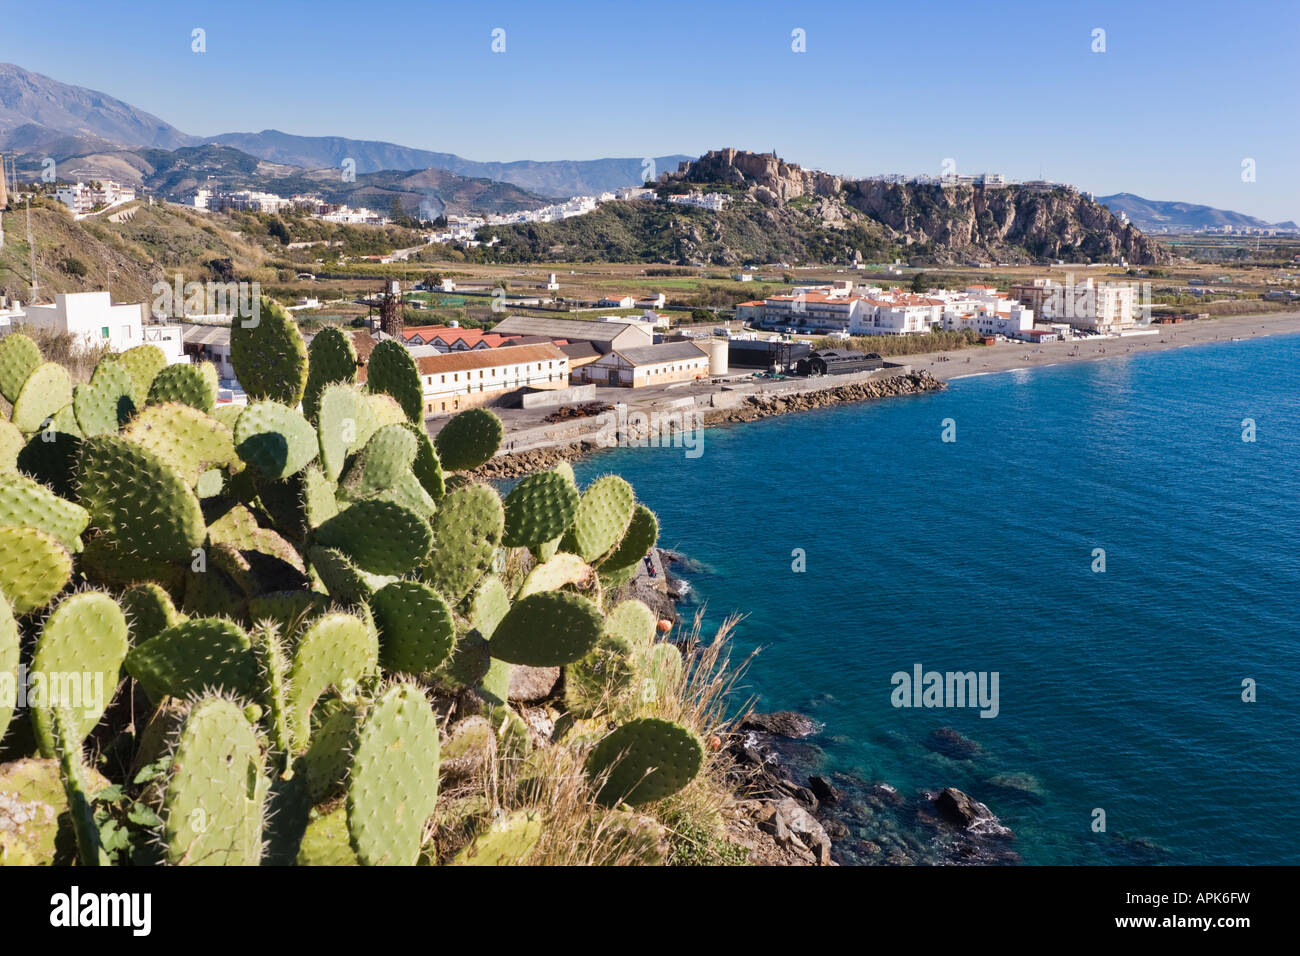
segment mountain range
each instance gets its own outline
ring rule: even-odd
[[[38,161],[48,155],[61,165],[71,159],[74,168],[102,169],[101,175],[112,175],[114,163],[136,168],[142,182],[146,182],[142,150],[172,150],[210,145],[227,146],[277,167],[297,167],[300,172],[316,171],[318,180],[340,175],[345,160],[352,159],[351,171],[358,174],[438,169],[467,180],[490,180],[526,191],[516,208],[532,208],[534,202],[600,192],[640,183],[644,175],[643,157],[548,161],[478,162],[449,153],[418,149],[391,143],[336,137],[308,137],[271,130],[226,133],[206,138],[185,133],[163,120],[107,94],[61,82],[12,64],[0,64],[0,149]],[[652,156],[655,170],[672,170],[689,155]],[[436,189],[422,194],[438,201],[442,196]],[[461,187],[460,180],[447,180]]]
[[[1117,213],[1122,212],[1141,230],[1151,232],[1185,231],[1230,225],[1236,228],[1271,228],[1290,231],[1300,230],[1295,222],[1269,223],[1259,218],[1232,211],[1183,202],[1149,200],[1127,192],[1097,198],[1099,202]]]

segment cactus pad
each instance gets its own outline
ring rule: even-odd
[[[257,683],[257,665],[248,635],[236,623],[220,618],[195,618],[168,627],[153,638],[132,648],[125,660],[126,670],[138,680],[152,701],[156,702],[164,696],[190,697],[212,689],[224,689],[227,693],[253,696]]]
[[[545,667],[569,664],[582,658],[595,647],[604,630],[604,621],[596,604],[579,595],[554,591],[544,591],[529,596],[516,603],[496,627],[490,642],[492,656],[497,659],[526,666]]]
[[[418,858],[424,824],[436,806],[438,787],[439,749],[438,720],[419,686],[400,682],[386,690],[365,716],[358,730],[348,784],[347,823],[351,845],[362,865],[413,865]]]
[[[577,554],[589,562],[596,562],[617,546],[622,540],[633,517],[635,503],[633,490],[627,482],[618,476],[608,475],[593,482],[582,495],[573,524],[560,545],[561,549]]]
[[[18,456],[26,441],[20,430],[10,422],[0,419],[0,473],[18,470]]]
[[[645,604],[638,600],[626,600],[615,606],[607,615],[605,626],[606,633],[621,637],[633,647],[648,646],[654,642],[657,620],[653,611]]]
[[[359,604],[367,601],[374,592],[389,582],[388,578],[364,572],[353,563],[349,557],[337,549],[314,546],[307,551],[308,561],[332,599],[343,604]]]
[[[319,410],[322,393],[327,385],[338,382],[350,385],[357,379],[358,357],[350,336],[347,332],[336,327],[328,327],[315,334],[308,349],[309,370],[302,402],[303,411],[309,420],[316,421]]]
[[[417,438],[417,451],[412,466],[412,471],[430,497],[436,500],[442,498],[446,491],[442,468],[432,442],[423,426],[408,422],[404,426]]]
[[[637,503],[630,522],[621,542],[598,566],[598,571],[607,584],[613,585],[622,583],[634,576],[641,561],[650,551],[658,538],[658,522],[653,512],[643,505]]]
[[[496,454],[504,433],[504,427],[499,417],[494,413],[484,408],[473,408],[462,412],[452,417],[436,436],[435,443],[439,458],[444,468],[451,471],[467,471],[475,469],[489,460]]]
[[[11,681],[10,686],[15,693],[0,693],[0,740],[3,740],[13,713],[19,676],[18,670],[20,655],[20,632],[7,599],[0,595],[0,687],[7,681]]]
[[[46,620],[37,643],[29,678],[30,685],[41,675],[42,691],[38,701],[31,701],[33,726],[43,756],[55,757],[53,718],[56,709],[69,718],[63,730],[71,739],[63,741],[65,746],[79,748],[82,741],[99,720],[116,689],[120,670],[129,645],[127,620],[116,601],[102,592],[86,591],[72,595],[61,602]]]
[[[326,477],[336,481],[342,472],[347,457],[353,450],[363,447],[379,425],[379,420],[368,398],[356,388],[340,384],[331,384],[324,389],[320,399],[317,420],[318,439],[322,466]]]
[[[433,550],[423,569],[423,578],[451,602],[456,603],[468,594],[491,566],[503,532],[504,513],[500,498],[494,490],[485,485],[471,484],[451,492],[442,499],[432,519]]]
[[[367,500],[354,503],[323,523],[315,532],[318,543],[344,552],[360,569],[377,574],[402,574],[423,561],[430,549],[431,533],[428,521],[406,508],[388,501]]]
[[[339,491],[348,498],[360,499],[372,496],[393,486],[403,474],[408,473],[417,453],[417,439],[402,425],[387,425],[377,429],[340,478]]]
[[[240,416],[235,426],[234,439],[239,456],[255,468],[263,476],[270,479],[283,479],[300,471],[316,458],[319,451],[317,432],[297,409],[271,401],[261,401],[248,406]]]
[[[164,828],[162,838],[168,862],[175,865],[257,865],[261,857],[263,812],[268,783],[264,775],[264,762],[254,727],[249,723],[240,706],[223,698],[211,697],[194,704],[185,720],[172,759],[164,802]]]
[[[48,362],[40,365],[30,374],[13,404],[12,423],[22,431],[29,434],[42,428],[47,419],[72,402],[72,384],[67,372],[62,366]]]
[[[170,597],[164,589],[154,582],[145,582],[128,587],[121,595],[121,603],[129,624],[132,644],[140,644],[153,638],[167,628],[181,622],[183,616],[176,610]]]
[[[134,382],[128,369],[118,361],[101,361],[95,370],[88,384],[75,386],[73,396],[73,409],[80,432],[86,436],[114,433],[135,414],[136,406],[133,398]]]
[[[155,375],[149,388],[146,404],[151,405],[170,403],[182,403],[209,415],[215,410],[219,381],[215,367],[210,363],[205,362],[198,364],[174,364],[166,366]]]
[[[370,601],[380,636],[380,660],[387,671],[415,675],[433,671],[446,659],[451,650],[455,636],[455,627],[451,609],[440,595],[427,585],[413,581],[397,581],[378,591]]]
[[[375,345],[368,359],[367,370],[367,384],[372,392],[389,395],[399,403],[406,418],[415,423],[423,423],[423,389],[419,372],[414,359],[409,350],[397,340],[387,339]]]
[[[621,637],[606,632],[587,655],[565,668],[565,701],[568,712],[578,717],[592,717],[606,700],[614,698],[631,684],[634,672],[632,660],[633,646]]]
[[[505,498],[505,526],[503,542],[508,547],[534,547],[559,537],[572,522],[576,513],[580,497],[576,487],[563,476],[554,472],[540,472],[523,479]]]
[[[80,536],[89,524],[90,514],[79,506],[56,495],[38,482],[16,473],[0,474],[0,527],[29,527],[43,530],[55,536],[69,551],[76,552],[81,550]]]
[[[359,682],[377,668],[377,648],[372,634],[361,619],[349,614],[331,613],[314,620],[300,638],[295,649],[290,674],[289,696],[295,747],[305,748],[309,740],[311,712],[320,696],[328,688],[333,686],[352,693]]]
[[[589,588],[593,583],[593,570],[577,555],[560,552],[548,561],[535,566],[525,579],[516,597],[520,599],[529,595],[543,591],[557,590],[566,585],[581,588]]]
[[[149,404],[122,430],[122,436],[148,449],[173,468],[192,486],[197,484],[201,475],[210,468],[224,467],[237,461],[232,431],[214,418],[184,403]]]
[[[145,404],[153,381],[157,374],[168,365],[166,356],[158,346],[151,344],[145,344],[130,348],[115,358],[130,374],[133,382],[132,399],[136,407],[141,409]]]
[[[295,861],[297,866],[322,866],[333,867],[358,865],[358,861],[350,846],[348,838],[346,808],[341,805],[332,811],[309,822],[303,835]]]
[[[538,813],[518,809],[496,820],[457,854],[452,864],[458,866],[491,866],[518,865],[524,863],[539,843],[543,833],[543,821]]]
[[[689,784],[699,772],[703,759],[703,747],[697,736],[685,726],[655,718],[641,718],[622,725],[601,740],[588,755],[586,766],[588,776],[598,787],[597,800],[608,807],[622,803],[636,805],[669,796]]]
[[[94,524],[122,545],[143,557],[189,563],[193,550],[201,545],[205,536],[204,520],[198,500],[182,477],[152,452],[124,438],[105,435],[82,440],[79,466],[79,497],[83,506],[90,512]]]
[[[270,400],[292,408],[302,400],[308,376],[308,358],[307,349],[296,323],[283,307],[263,296],[256,317],[236,317],[231,325],[231,362],[239,382],[252,400]]]
[[[21,615],[46,605],[60,592],[70,579],[72,567],[71,555],[52,534],[33,528],[0,528],[0,593],[8,598],[14,614]]]
[[[0,340],[0,393],[11,403],[16,401],[23,386],[29,377],[42,363],[42,358],[39,348],[32,339],[21,333],[14,332]]]

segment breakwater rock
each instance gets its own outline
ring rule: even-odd
[[[753,421],[762,418],[842,404],[945,390],[946,384],[924,370],[896,376],[846,384],[821,390],[768,396],[755,395],[749,397],[739,406],[723,410],[705,410],[701,412],[703,424],[710,425]]]

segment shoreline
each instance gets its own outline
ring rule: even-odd
[[[951,351],[891,357],[899,363],[884,376],[877,374],[829,385],[820,379],[704,386],[675,390],[656,389],[640,396],[621,389],[618,396],[602,396],[604,401],[628,395],[628,409],[656,413],[691,408],[700,427],[709,428],[826,407],[945,390],[950,382],[989,375],[1164,352],[1178,349],[1300,333],[1300,312],[1234,316],[1151,327],[1146,334],[1034,345],[1010,342]],[[537,437],[538,426],[508,418],[501,452],[474,473],[479,480],[493,481],[519,477],[619,445],[600,439],[582,423],[594,424],[594,419],[576,419],[565,429],[540,429],[546,434]],[[755,390],[747,395],[739,391],[745,384]],[[527,446],[513,451],[518,441]]]

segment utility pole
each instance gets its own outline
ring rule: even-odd
[[[32,236],[30,210],[30,195],[27,200],[26,219],[27,242],[29,247],[31,275],[32,304],[37,304],[39,295],[39,281],[36,270],[36,262],[34,241]]]

